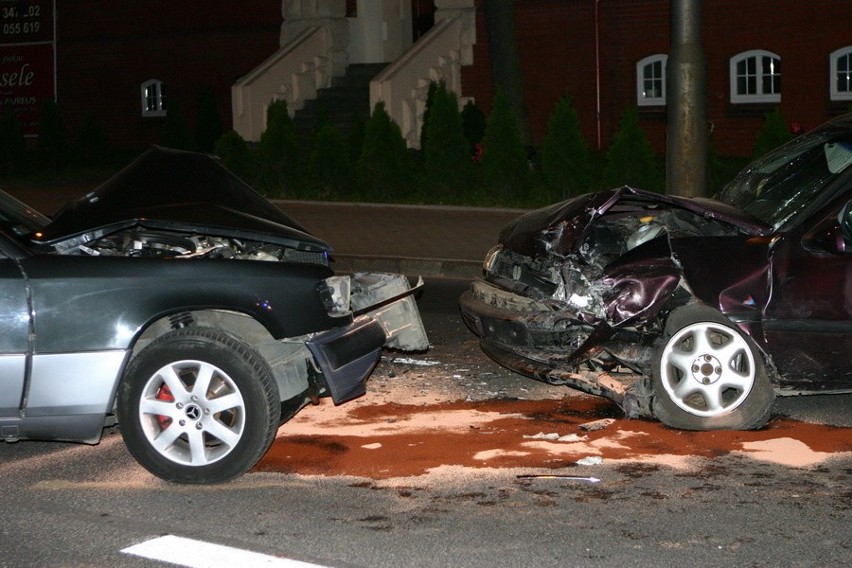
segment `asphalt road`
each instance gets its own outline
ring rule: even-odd
[[[561,477],[519,478],[519,473],[547,471],[548,464],[535,457],[517,457],[526,467],[443,467],[438,457],[426,474],[410,476],[348,475],[343,470],[311,475],[300,472],[254,471],[231,483],[210,487],[188,487],[162,482],[142,471],[125,450],[117,431],[111,430],[99,446],[28,442],[0,445],[0,511],[0,566],[117,567],[252,565],[249,557],[229,558],[233,548],[265,555],[256,566],[293,566],[287,559],[328,567],[707,566],[849,566],[852,552],[847,530],[852,520],[852,452],[826,457],[816,451],[817,462],[802,466],[783,465],[748,452],[705,452],[693,442],[683,445],[697,455],[672,465],[663,459],[680,434],[669,431],[667,441],[643,443],[654,452],[631,460],[608,460],[589,466],[566,464],[557,471],[584,479]],[[404,426],[417,415],[371,424],[363,418],[374,403],[384,412],[396,412],[400,406],[429,408],[431,403],[471,418],[461,431],[477,431],[480,439],[499,434],[475,421],[491,398],[548,400],[552,387],[529,382],[496,367],[478,352],[455,312],[454,299],[466,283],[431,279],[420,303],[434,348],[419,358],[441,364],[404,372],[399,364],[378,369],[369,392],[339,424],[384,430]],[[636,421],[618,421],[617,428],[601,439],[601,452],[607,455],[662,429]],[[353,452],[372,438],[347,446],[320,434],[298,438],[304,451]],[[173,556],[171,565],[121,551],[146,544]],[[417,431],[404,440],[414,448],[445,424]],[[530,431],[555,427],[544,415],[526,417]],[[347,409],[311,406],[303,411],[305,419]],[[553,399],[553,404],[583,409],[584,396]],[[157,540],[168,535],[197,540],[206,545]],[[850,443],[850,431],[836,428],[827,432]],[[378,466],[403,467],[405,463],[376,458]],[[292,437],[285,423],[276,445]],[[203,547],[215,544],[232,548],[213,550],[206,558]],[[784,436],[796,438],[796,424],[791,424]],[[799,408],[807,420],[822,420]],[[715,442],[712,435],[689,440]],[[594,419],[576,410],[578,420]],[[190,559],[176,560],[177,553],[187,553]],[[633,439],[618,435],[632,429]]]

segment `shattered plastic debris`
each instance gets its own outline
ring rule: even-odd
[[[441,365],[440,361],[428,360],[421,360],[410,358],[398,357],[393,360],[393,363],[420,366],[434,366]]]
[[[543,432],[539,432],[538,434],[532,435],[523,435],[523,438],[528,439],[556,440],[560,437],[558,433],[549,433],[547,434]]]
[[[560,436],[556,441],[569,443],[585,441],[588,440],[588,436],[583,436],[576,434],[567,434],[569,435]]]
[[[569,443],[584,441],[588,439],[588,437],[575,434],[570,434],[561,436],[557,433],[548,433],[540,432],[534,435],[523,435],[523,438],[528,439],[548,440]]]
[[[615,419],[610,418],[606,418],[578,425],[580,428],[586,431],[595,431],[607,428],[615,422]]]
[[[589,456],[576,461],[577,465],[585,466],[589,466],[600,465],[603,463],[603,458],[599,456]]]
[[[516,476],[519,479],[556,479],[578,481],[585,481],[591,483],[599,483],[601,480],[595,477],[583,477],[558,474],[521,474]]]

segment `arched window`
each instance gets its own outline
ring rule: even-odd
[[[842,100],[840,101],[852,100],[852,46],[847,46],[831,53],[830,58],[830,94],[831,100]]]
[[[666,105],[666,74],[667,54],[655,54],[644,58],[637,63],[636,68],[637,105],[642,106]]]
[[[146,117],[160,117],[166,115],[165,94],[165,89],[161,80],[151,79],[141,84],[141,97],[142,115]]]
[[[732,103],[777,103],[781,101],[780,86],[780,57],[776,54],[763,50],[753,50],[738,54],[730,60],[730,94]]]

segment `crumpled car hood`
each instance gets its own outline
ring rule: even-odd
[[[766,234],[771,228],[731,206],[717,200],[704,198],[689,198],[664,195],[625,186],[616,189],[583,195],[526,214],[504,226],[499,235],[499,241],[504,247],[530,257],[551,253],[562,256],[577,251],[593,221],[608,211],[628,201],[639,203],[644,207],[682,208],[736,227],[746,234],[757,235]],[[546,244],[538,239],[543,230],[551,234]]]
[[[314,252],[331,251],[331,246],[311,235],[300,225],[227,170],[214,158],[205,154],[154,147],[90,193],[64,206],[38,236],[38,243],[53,244],[87,233],[96,233],[100,236],[132,226],[181,231],[213,231],[223,236],[261,240]]]

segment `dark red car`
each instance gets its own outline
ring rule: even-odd
[[[551,384],[564,385],[609,398],[634,417],[655,417],[670,426],[688,429],[746,429],[762,427],[769,419],[775,395],[852,391],[852,114],[813,130],[751,164],[712,199],[665,196],[627,187],[585,195],[525,215],[506,226],[484,262],[484,274],[460,300],[462,315],[488,355],[510,369]]]

